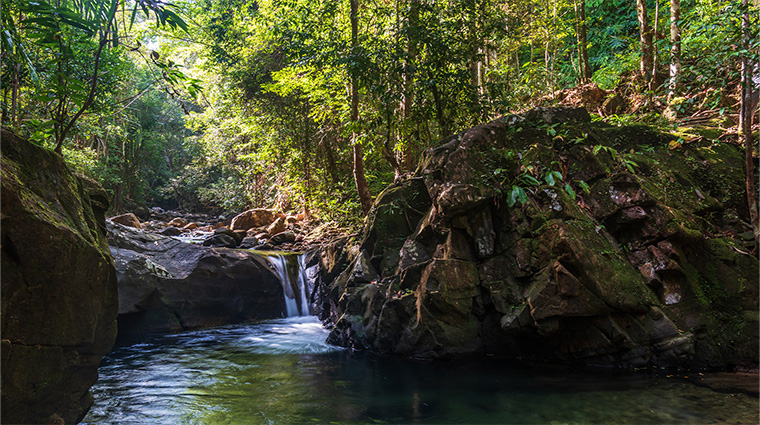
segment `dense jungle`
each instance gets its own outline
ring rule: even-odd
[[[759,298],[760,0],[4,0],[0,5],[0,121],[2,329],[1,423],[758,423]]]

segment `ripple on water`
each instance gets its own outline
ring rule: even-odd
[[[327,332],[314,317],[295,317],[259,323],[225,327],[160,337],[135,345],[117,348],[105,358],[100,369],[101,378],[92,390],[97,401],[84,421],[89,423],[234,424],[269,423],[596,423],[758,423],[758,399],[756,395],[720,392],[694,384],[687,379],[667,378],[644,374],[592,373],[527,368],[497,359],[458,363],[426,363],[343,350],[325,343]]]

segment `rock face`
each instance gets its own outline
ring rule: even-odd
[[[668,137],[645,129],[591,125],[586,111],[544,108],[519,116],[510,116],[463,132],[426,151],[415,176],[389,188],[378,197],[361,236],[330,257],[346,257],[346,268],[333,279],[322,275],[320,316],[336,323],[328,340],[339,345],[422,358],[448,358],[496,353],[526,359],[574,364],[625,367],[717,368],[740,364],[758,364],[758,262],[733,235],[746,231],[738,218],[747,214],[742,197],[742,157],[733,145],[707,141],[677,147]],[[316,266],[334,263],[314,254],[311,263]],[[326,275],[342,268],[332,265]]]
[[[115,224],[108,223],[108,237],[118,274],[119,296],[119,339],[131,339],[151,333],[165,333],[241,322],[249,320],[281,317],[285,307],[281,283],[264,259],[248,251],[205,247]]]
[[[93,402],[89,389],[97,379],[97,368],[103,355],[111,349],[116,335],[117,294],[115,269],[106,243],[104,215],[108,205],[107,194],[95,182],[71,174],[57,154],[33,145],[3,130],[2,137],[2,254],[2,423],[75,423],[82,419]]]

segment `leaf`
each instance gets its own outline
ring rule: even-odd
[[[575,192],[570,185],[571,184],[565,184],[565,187],[564,185],[565,190],[574,201],[576,198],[576,194]]]
[[[557,171],[551,171],[546,174],[544,178],[547,183],[552,186],[554,186],[558,181],[562,181],[563,179],[562,174]]]
[[[540,183],[537,179],[532,176],[525,174],[524,174],[520,176],[519,180],[524,183],[535,186],[538,186]]]
[[[635,174],[635,171],[633,167],[638,167],[638,165],[635,161],[629,160],[624,160],[625,165],[628,170],[632,173]]]
[[[583,193],[589,194],[590,192],[590,188],[586,182],[582,180],[581,180],[579,181],[578,182],[578,186],[585,192]]]
[[[513,186],[508,197],[508,206],[511,207],[517,203],[524,204],[527,200],[527,195],[524,189],[518,186]]]
[[[21,25],[29,26],[38,31],[42,28],[39,27],[44,27],[53,29],[57,29],[57,24],[55,20],[51,18],[47,17],[38,17],[36,18],[28,18],[21,21]]]
[[[551,172],[546,174],[544,178],[548,185],[554,186],[555,182],[553,174]]]

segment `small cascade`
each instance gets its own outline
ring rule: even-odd
[[[269,263],[275,271],[282,283],[286,306],[286,317],[301,316],[307,316],[312,315],[312,309],[309,301],[310,295],[304,266],[305,254],[279,253],[256,251],[263,256]]]

